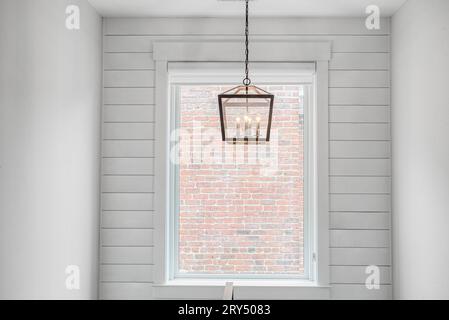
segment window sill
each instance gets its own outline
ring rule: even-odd
[[[330,298],[330,287],[317,285],[315,282],[303,280],[258,280],[238,280],[232,281],[234,284],[234,300],[241,300],[303,300],[312,299],[314,300]],[[167,282],[166,284],[154,285],[154,299],[202,299],[219,300],[223,299],[225,284],[231,280],[181,279]]]

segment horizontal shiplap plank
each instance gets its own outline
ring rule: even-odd
[[[119,282],[142,282],[151,283],[153,280],[153,266],[145,265],[102,265],[100,268],[100,276],[101,282],[112,282],[110,283]]]
[[[152,299],[153,295],[153,288],[151,283],[100,283],[100,299],[107,300],[145,300]]]
[[[358,248],[356,247],[363,248],[369,247],[384,248],[389,247],[390,243],[390,231],[386,230],[330,230],[330,243],[333,248],[341,247]]]
[[[330,229],[366,229],[368,230],[373,229],[390,229],[391,225],[391,214],[386,212],[331,212],[330,217]]]
[[[101,264],[134,265],[132,264],[139,265],[143,264],[147,265],[153,263],[153,247],[101,247]]]
[[[107,71],[107,69],[104,73],[104,86],[107,87],[154,87],[154,71],[147,70],[117,71]]]
[[[154,88],[104,88],[104,103],[110,105],[121,105],[125,104],[134,105],[143,105],[154,104]]]
[[[388,266],[391,264],[391,260],[390,251],[388,248],[330,248],[330,257],[331,265],[336,266],[365,266],[369,265]]]
[[[149,53],[153,52],[153,42],[161,37],[141,36],[130,36],[126,35],[124,36],[104,36],[103,49],[105,53]]]
[[[146,158],[129,159],[113,158],[103,159],[102,169],[104,175],[150,175],[154,174],[154,160]],[[135,180],[131,183],[133,183],[137,180]]]
[[[330,140],[391,140],[390,128],[390,124],[370,124],[340,123],[331,123],[329,126]]]
[[[145,211],[141,212],[133,211],[103,211],[102,216],[102,228],[113,228],[117,229],[122,228],[153,228],[153,216],[154,216],[152,211]]]
[[[379,289],[375,289],[369,290],[365,285],[351,284],[334,284],[332,286],[331,293],[332,299],[351,300],[392,300],[392,289],[391,285],[381,285]]]
[[[101,233],[101,240],[102,246],[153,246],[153,229],[103,229]]]
[[[153,105],[105,105],[103,114],[104,122],[129,122],[133,123],[146,122],[154,122],[154,118],[155,114]]]
[[[157,285],[154,289],[154,298],[160,300],[218,300],[222,298],[224,290],[224,286],[208,285],[185,285],[171,286]]]
[[[332,42],[332,51],[336,53],[345,53],[352,52],[356,53],[365,52],[371,53],[390,52],[390,45],[389,36],[382,35],[376,36],[371,35],[367,36],[340,36],[318,35],[303,35],[299,36],[291,35],[279,35],[275,36],[265,35],[252,35],[252,42],[263,41],[328,41]],[[243,41],[243,35],[215,35],[211,36],[197,35],[185,35],[181,36],[175,35],[155,35],[153,36],[105,36],[104,41],[104,51],[107,53],[148,53],[153,52],[153,43],[162,40],[177,41]]]
[[[109,194],[102,194],[102,210],[121,210],[125,211],[130,210],[142,210],[144,211],[149,210],[153,210],[153,194],[138,194],[114,193]]]
[[[389,158],[391,154],[391,143],[388,141],[330,141],[330,158]]]
[[[103,176],[102,181],[102,192],[111,192],[115,193],[120,192],[154,192],[154,176]]]
[[[391,176],[391,159],[331,159],[329,168],[331,176]]]
[[[333,42],[332,51],[335,53],[346,53],[350,52],[357,53],[381,53],[390,52],[390,38],[388,35],[382,36],[359,36],[353,35],[355,36],[336,36],[332,37],[324,36],[325,40]]]
[[[329,111],[329,116],[330,122],[341,123],[364,123],[368,122],[375,123],[390,123],[390,116],[391,112],[390,107],[386,106],[330,106]]]
[[[155,67],[153,57],[151,53],[104,53],[104,69],[107,70],[154,70]]]
[[[264,286],[239,286],[234,288],[234,300],[270,300],[274,299],[279,300],[306,300],[310,299],[319,300],[328,300],[330,297],[330,293],[329,288],[309,286],[285,286],[281,285],[277,286],[269,285]]]
[[[348,88],[354,87],[383,88],[390,86],[389,75],[389,71],[344,71],[334,70],[329,73],[329,88],[343,87]]]
[[[390,195],[370,194],[331,194],[330,199],[330,211],[351,212],[389,212],[391,207],[391,199]]]
[[[329,104],[332,105],[383,105],[385,106],[390,104],[390,90],[387,88],[329,88]]]
[[[372,273],[366,273],[367,266],[333,266],[329,268],[331,274],[330,276],[332,284],[365,284],[367,277]],[[379,267],[379,276],[380,284],[391,284],[391,267]]]
[[[329,70],[384,70],[384,71],[389,69],[389,53],[333,53],[332,58],[329,65]]]
[[[361,194],[366,193],[373,194],[377,193],[382,194],[386,194],[390,193],[391,189],[391,178],[387,177],[330,177],[330,193],[350,193],[355,194],[359,193]]]
[[[154,157],[154,141],[148,140],[149,141],[141,140],[108,140],[103,142],[103,157]]]
[[[104,31],[105,35],[221,35],[240,35],[244,29],[244,20],[239,18],[109,18],[105,20],[105,26]],[[382,17],[379,30],[368,30],[365,25],[365,18],[305,18],[301,19],[295,18],[284,18],[280,19],[266,18],[255,18],[251,20],[252,28],[252,35],[256,35],[260,34],[265,35],[311,35],[315,34],[334,35],[388,35],[390,31],[390,20]]]
[[[154,139],[154,123],[104,123],[103,126],[103,138],[106,139],[137,139],[135,140],[144,139],[142,140]]]

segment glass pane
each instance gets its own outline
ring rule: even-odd
[[[182,85],[179,90],[180,163],[179,168],[179,197],[177,275],[218,275],[275,277],[279,275],[304,275],[304,176],[303,87],[294,85],[270,85],[261,88],[275,95],[275,103],[273,111],[272,139],[268,145],[234,145],[222,142],[217,96],[231,87],[214,85]],[[241,112],[229,113],[230,127],[236,127],[236,119]],[[251,113],[251,117],[256,118],[257,113]]]

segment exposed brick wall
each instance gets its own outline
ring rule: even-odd
[[[179,257],[179,270],[183,273],[245,273],[268,274],[274,273],[293,274],[302,274],[304,269],[303,252],[303,198],[303,127],[302,88],[298,86],[271,86],[263,88],[276,95],[274,109],[273,128],[278,130],[279,139],[274,138],[270,145],[272,157],[278,157],[277,161],[278,171],[265,175],[262,169],[267,165],[263,161],[257,162],[256,146],[251,146],[223,144],[221,140],[217,101],[217,95],[228,88],[217,86],[182,86],[180,95],[181,113],[180,122],[183,129],[180,156],[184,161],[180,164],[179,171],[180,176]],[[216,151],[219,156],[213,161],[203,154],[200,158],[201,146]],[[231,161],[237,154],[243,156],[244,161]],[[266,146],[259,146],[259,156],[267,151]]]

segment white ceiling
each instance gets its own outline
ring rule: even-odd
[[[241,16],[244,12],[244,3],[240,0],[88,0],[101,15],[108,17],[212,17]],[[365,8],[369,5],[378,5],[381,10],[381,16],[391,16],[408,0],[255,0],[250,3],[251,16],[288,17],[356,17],[365,16]]]

